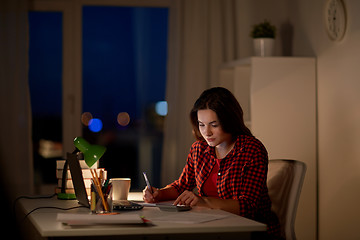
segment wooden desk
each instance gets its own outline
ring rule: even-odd
[[[67,211],[63,211],[55,209],[40,209],[30,214],[22,224],[32,227],[32,232],[25,235],[32,238],[35,234],[37,238],[60,239],[65,238],[78,239],[76,238],[96,239],[112,239],[121,237],[121,239],[217,239],[251,239],[251,234],[254,232],[266,231],[266,225],[261,223],[219,210],[213,210],[205,208],[195,208],[190,211],[209,213],[227,214],[227,218],[203,223],[193,224],[183,224],[167,222],[159,222],[153,221],[154,225],[150,226],[136,225],[102,225],[90,226],[72,227],[64,225],[56,220],[57,213],[61,212],[70,213],[88,212],[89,210],[85,208],[78,208]],[[21,199],[18,204],[20,205],[24,214],[25,214],[38,207],[52,206],[66,208],[78,206],[77,200],[59,200],[55,197],[51,199],[36,199],[38,200]],[[151,216],[162,214],[158,207],[145,207],[140,211],[132,211],[131,214],[138,214],[143,215],[151,220]],[[137,200],[141,197],[141,193],[131,193],[128,199]]]

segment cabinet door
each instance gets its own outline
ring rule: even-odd
[[[296,230],[298,239],[313,239],[316,233],[316,119],[316,98],[315,59],[311,58],[252,58],[251,71],[251,91],[250,95],[251,103],[251,121],[252,131],[255,136],[263,142],[267,149],[269,154],[269,159],[283,158],[299,160],[305,162],[307,166],[307,170],[299,204],[296,220]]]

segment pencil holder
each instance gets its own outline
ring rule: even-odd
[[[112,189],[110,189],[110,192],[106,192],[103,188],[100,193],[99,190],[94,184],[91,184],[91,198],[90,211],[95,214],[102,213],[109,213],[113,211],[112,200]]]

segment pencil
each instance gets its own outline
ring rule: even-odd
[[[91,168],[90,170],[91,174],[92,174],[93,180],[98,192],[103,204],[104,208],[105,211],[109,211],[109,207],[106,201],[105,200],[104,196],[102,192],[101,186],[99,182],[99,179],[95,170],[94,169],[94,174]]]
[[[100,180],[100,184],[102,184],[104,179],[104,177],[103,170],[100,170],[100,178],[99,176]]]
[[[95,177],[93,176],[95,180],[94,181],[97,188],[98,192],[103,204],[104,208],[105,211],[109,211],[109,207],[107,203],[107,200],[106,202],[101,188],[100,180],[95,169],[94,171],[93,169]]]

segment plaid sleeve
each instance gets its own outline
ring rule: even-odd
[[[238,190],[239,189],[240,193],[238,199],[240,207],[240,215],[243,216],[253,218],[259,207],[261,208],[263,207],[258,204],[262,202],[262,198],[266,190],[267,166],[268,166],[267,153],[258,149],[256,153],[252,154],[246,163],[243,167]]]
[[[196,143],[194,143],[191,148],[187,158],[187,162],[179,178],[179,179],[168,185],[173,187],[177,190],[179,194],[186,190],[192,191],[194,188],[196,184],[195,179],[195,171],[193,154],[195,153],[197,148]]]

